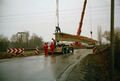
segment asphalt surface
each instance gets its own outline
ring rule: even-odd
[[[63,55],[55,56],[54,57],[50,56],[45,57],[44,55],[40,56],[35,56],[19,58],[8,59],[0,60],[0,81],[64,81],[68,76],[72,70],[73,67],[83,58],[87,55],[93,52],[91,51],[93,50],[86,49],[83,49],[79,50],[75,50],[74,54],[67,54]]]

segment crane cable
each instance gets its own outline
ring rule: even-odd
[[[57,27],[59,27],[59,0],[56,0],[56,13],[57,23]]]

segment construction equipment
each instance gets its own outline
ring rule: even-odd
[[[79,35],[81,34],[81,30],[82,26],[85,13],[86,6],[87,2],[87,0],[84,1],[83,9],[82,12],[80,21],[79,26],[77,30],[77,34],[75,35],[73,35],[61,32],[59,25],[59,11],[58,6],[59,8],[58,4],[58,0],[56,0],[57,4],[56,2],[57,6],[56,12],[57,20],[57,24],[55,32],[55,40],[53,40],[57,42],[55,43],[56,45],[56,49],[60,47],[61,47],[61,52],[64,53],[65,52],[64,49],[68,49],[68,50],[73,52],[75,47],[77,46],[82,47],[81,42],[89,44],[89,45],[94,44],[98,41],[91,39],[93,38],[89,38],[84,36]],[[66,43],[59,44],[60,41],[63,41],[61,42],[65,41],[70,42],[74,42],[72,44],[66,45]]]
[[[55,37],[56,41],[68,41],[81,42],[89,44],[93,44],[97,42],[97,41],[87,37],[83,36],[78,36],[65,33],[55,33]]]
[[[83,10],[81,16],[81,18],[77,32],[78,37],[81,33],[81,30],[83,22],[83,17],[84,19],[85,12],[87,1],[87,0],[84,1]]]
[[[55,32],[55,39],[56,41],[72,41],[72,42],[75,42],[74,45],[77,45],[80,46],[81,44],[80,42],[87,43],[87,44],[95,44],[97,41],[92,39],[84,36],[80,36],[81,33],[81,28],[82,28],[83,20],[84,19],[84,15],[85,15],[85,9],[86,9],[87,0],[84,1],[83,10],[82,10],[81,19],[80,20],[79,26],[77,30],[77,34],[76,35],[67,34],[60,31],[60,32]],[[56,9],[56,12],[57,12],[57,18],[59,18],[59,14],[58,13],[59,13],[58,9]],[[59,19],[57,20],[58,22],[59,23]],[[57,5],[57,8],[58,8],[58,5]],[[59,24],[58,24],[58,27],[59,27]],[[57,1],[58,2],[58,0]],[[58,4],[58,3],[57,4]]]
[[[86,6],[87,2],[87,0],[85,0],[84,3],[82,12],[81,16],[80,20],[81,19],[79,23],[78,30],[77,29],[77,34],[75,35],[80,36],[82,27],[84,17],[85,13]],[[74,46],[82,47],[82,46],[81,42],[76,42],[75,41]]]
[[[65,44],[66,43],[60,42],[61,40],[56,39],[56,37],[55,37],[55,39],[52,38],[53,41],[55,45],[55,54],[57,52],[57,53],[62,53],[62,54],[70,53],[70,52],[74,52],[74,50],[73,47],[67,44]],[[60,27],[59,27],[59,0],[56,0],[56,19],[57,19],[57,26],[56,26],[55,34],[62,33]],[[56,36],[56,35],[55,35]]]

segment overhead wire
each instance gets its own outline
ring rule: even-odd
[[[43,18],[43,20],[46,19],[47,20],[49,18],[54,18],[54,12],[56,11],[45,11],[47,12],[42,12],[32,13],[28,13],[24,14],[26,13],[21,14],[17,14],[7,15],[2,15],[1,14],[0,19],[1,21],[5,20],[3,21],[10,19],[18,19],[19,18],[23,19],[35,17],[33,18],[37,17],[38,18]],[[92,10],[90,7],[88,10],[89,13],[85,13],[88,14],[90,15],[90,17],[93,15],[106,15],[104,14],[105,12],[110,13],[108,12],[109,8],[108,10],[109,7],[105,5],[103,6],[102,4],[100,8],[99,6],[93,8],[92,6]],[[77,9],[72,9],[60,10],[60,15],[65,16],[75,16],[75,15],[80,13],[79,9],[80,11],[80,8],[75,8]],[[117,4],[116,9],[117,10],[119,10],[120,8]],[[114,12],[118,15],[120,12],[120,11],[118,11]],[[97,12],[92,12],[95,11]]]
[[[27,16],[27,15],[45,15],[46,14],[46,15],[52,13],[53,14],[55,11],[43,11],[43,12],[37,12],[37,13],[22,13],[22,14],[11,14],[11,15],[10,14],[9,15],[1,15],[0,17],[7,17],[7,16]],[[75,9],[65,9],[65,10],[60,10],[59,12],[72,12],[72,11],[79,11],[81,8],[75,8]],[[106,6],[106,5],[99,5],[99,6],[92,7],[92,9],[96,10],[95,9],[98,10],[100,8],[102,9],[102,8],[105,8],[110,6]],[[120,8],[117,6],[118,8]],[[96,8],[97,8],[97,9]]]

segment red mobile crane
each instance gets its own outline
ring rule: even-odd
[[[87,2],[87,0],[84,1],[83,9],[82,12],[80,20],[79,26],[77,30],[77,34],[76,35],[72,35],[61,32],[61,31],[59,27],[59,16],[58,12],[59,14],[58,7],[58,0],[56,1],[57,3],[57,7],[56,11],[58,26],[56,28],[57,32],[55,32],[55,40],[58,41],[71,41],[75,42],[74,47],[78,46],[81,47],[82,47],[81,43],[80,42],[86,43],[89,44],[94,44],[98,41],[91,39],[93,38],[89,38],[84,36],[79,35],[81,34],[81,30],[82,26],[85,13],[86,6]],[[58,32],[59,30],[60,32]]]
[[[82,12],[79,24],[77,31],[77,34],[75,35],[80,36],[82,27],[84,17],[85,13],[86,6],[87,2],[87,0],[85,0],[84,3]],[[82,44],[79,42],[75,42],[76,47],[77,46],[81,46],[82,48]]]
[[[83,10],[81,16],[81,18],[77,32],[78,37],[81,33],[81,30],[83,22],[83,20],[85,12],[87,1],[87,0],[84,1]]]

